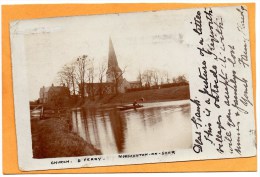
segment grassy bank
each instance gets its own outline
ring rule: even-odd
[[[115,95],[108,95],[104,97],[101,99],[96,98],[95,101],[90,100],[86,100],[84,106],[101,106],[105,107],[113,105],[124,104],[133,103],[133,101],[137,99],[144,98],[144,102],[151,102],[168,101],[172,101],[189,99],[190,97],[189,87],[187,84],[186,86],[182,86],[167,88],[157,89],[138,91]]]
[[[136,99],[144,98],[144,101],[147,102],[151,102],[167,100],[172,100],[172,101],[176,100],[180,100],[189,99],[190,97],[189,90],[189,86],[178,86],[180,87],[175,87],[159,89],[149,90],[140,91],[127,93],[121,94],[117,96],[110,100],[111,103],[127,103],[132,102]]]
[[[51,118],[44,120],[34,120],[31,122],[32,134],[33,156],[35,158],[44,158],[67,157],[78,156],[95,155],[102,153],[91,145],[84,141],[81,137],[74,133],[70,132],[69,124],[67,119]]]

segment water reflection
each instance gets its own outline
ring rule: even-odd
[[[72,111],[72,131],[76,133],[86,141],[92,144],[97,148],[101,150],[102,154],[132,153],[153,151],[170,150],[182,148],[191,148],[191,134],[190,109],[189,100],[184,101],[180,101],[157,103],[148,103],[144,104],[144,107],[136,110],[120,111],[113,109],[106,110],[102,109],[81,109]]]

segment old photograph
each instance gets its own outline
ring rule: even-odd
[[[40,170],[152,163],[231,158],[252,157],[256,155],[256,136],[254,114],[253,79],[252,78],[248,10],[246,6],[242,6],[196,8],[175,10],[147,11],[127,13],[119,13],[43,18],[11,21],[10,25],[15,117],[19,167],[24,170]]]
[[[110,21],[105,21],[105,16],[101,17],[96,16],[41,20],[36,21],[42,23],[42,27],[34,28],[32,32],[25,37],[25,48],[27,56],[28,80],[28,85],[30,92],[30,106],[33,158],[48,158],[130,153],[137,153],[191,148],[192,140],[192,135],[190,118],[189,85],[187,67],[185,67],[185,58],[181,58],[187,47],[183,42],[183,36],[174,24],[165,23],[165,16],[155,18],[156,12],[142,15],[138,21],[135,15],[113,15]],[[140,19],[144,23],[140,26]]]

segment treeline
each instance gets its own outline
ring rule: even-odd
[[[86,83],[87,78],[90,79],[93,77],[92,72],[93,59],[90,59],[87,55],[83,55],[78,57],[72,62],[63,66],[61,70],[58,72],[57,77],[56,79],[59,85],[63,85],[69,88],[71,95],[79,95],[83,96],[84,94],[84,88],[83,88],[85,81]]]
[[[101,97],[103,95],[104,85],[101,83],[104,83],[107,69],[107,61],[105,60],[102,61],[96,65],[95,66],[94,60],[95,59],[91,58],[87,55],[78,56],[75,60],[70,63],[63,66],[61,70],[57,73],[57,77],[56,80],[58,84],[59,85],[63,85],[69,88],[71,95],[75,96],[79,95],[82,99],[86,96],[93,99],[95,98],[94,83],[94,81],[96,81],[101,84],[99,84],[99,93]],[[118,68],[110,68],[111,74],[112,78],[113,77],[115,88],[117,88],[120,83],[120,79],[125,71],[125,67],[120,74],[117,69]],[[88,91],[86,91],[85,86],[86,83],[88,83]],[[115,89],[116,91],[117,93],[117,89]]]
[[[58,85],[63,85],[69,88],[71,95],[76,97],[79,96],[83,98],[87,95],[90,98],[95,99],[94,81],[100,83],[98,89],[99,95],[101,98],[104,93],[104,85],[106,77],[107,65],[107,60],[103,60],[99,63],[94,63],[94,59],[87,55],[83,55],[76,58],[70,63],[64,65],[61,69],[57,74],[56,80]],[[182,85],[187,85],[188,81],[185,75],[180,75],[176,77],[170,76],[169,72],[161,70],[155,68],[143,70],[143,72],[139,71],[137,75],[137,80],[139,84],[138,88],[127,89],[128,92],[133,91],[149,89],[164,88]],[[126,70],[126,66],[119,72],[117,67],[111,68],[109,68],[110,74],[112,77],[115,89],[115,94],[119,93],[118,92],[118,88],[122,81],[122,76]],[[86,82],[88,85],[87,92],[85,88]]]
[[[155,88],[159,86],[159,85],[172,84],[184,83],[188,83],[188,81],[185,75],[180,75],[176,77],[171,77],[168,71],[165,71],[157,69],[148,69],[141,72],[139,71],[137,78],[142,87],[151,88],[155,87]]]

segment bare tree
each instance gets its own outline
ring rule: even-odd
[[[159,82],[159,70],[155,69],[153,69],[152,72],[152,79],[154,83],[155,86],[158,86]]]
[[[142,79],[145,84],[145,87],[151,87],[152,81],[152,74],[153,74],[152,70],[145,70],[142,75]]]
[[[141,88],[143,84],[143,76],[140,70],[139,70],[138,74],[137,79],[139,81]]]
[[[163,71],[159,71],[159,75],[160,83],[161,85],[165,83],[166,79],[165,76],[165,72]]]
[[[72,93],[74,95],[76,94],[75,79],[76,75],[75,77],[75,66],[72,64],[68,64],[70,65],[64,65],[62,69],[58,73],[58,81],[60,85],[66,85]]]
[[[172,78],[172,83],[177,83],[177,78],[175,77]]]
[[[64,75],[62,71],[59,71],[57,74],[56,81],[58,85],[63,85],[67,83],[66,81],[66,77],[65,79]]]
[[[159,71],[160,79],[161,84],[168,83],[170,83],[170,80],[168,71],[162,70],[163,71]]]
[[[103,81],[104,80],[107,67],[106,66],[106,62],[104,59],[103,61],[99,63],[98,71],[99,71],[98,75],[98,79],[100,84],[99,85],[99,96],[102,97],[103,95],[104,88]]]
[[[73,64],[71,64],[69,71],[71,79],[72,87],[73,95],[76,95],[76,82],[75,84],[76,80],[76,72],[75,65]]]
[[[61,71],[58,72],[58,75],[59,85],[63,85],[62,86],[64,85],[70,89],[71,89],[71,83],[70,78],[64,69],[64,66]]]
[[[94,86],[94,76],[95,78],[94,69],[93,60],[90,60],[89,63],[87,71],[89,71],[86,73],[88,73],[87,75],[89,87],[88,89],[89,93],[89,96],[92,97],[90,98],[94,100],[95,95]]]
[[[165,74],[166,78],[166,82],[169,83],[170,83],[170,79],[169,72],[167,70]]]
[[[77,84],[79,85],[79,93],[82,99],[84,99],[85,95],[85,81],[86,77],[87,67],[89,63],[89,59],[87,55],[81,55],[83,56],[79,56],[76,60],[75,64],[77,80]]]
[[[75,65],[73,63],[69,65],[65,65],[63,68],[64,74],[67,76],[69,83],[71,86],[68,87],[71,88],[73,95],[77,94],[76,93],[75,80],[76,80]]]

